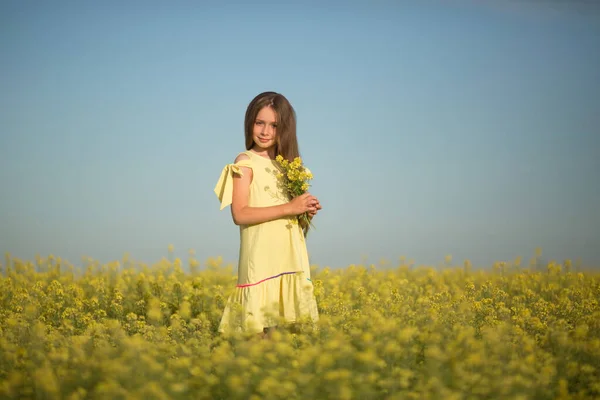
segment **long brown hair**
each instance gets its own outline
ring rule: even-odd
[[[253,129],[256,118],[261,109],[265,107],[270,107],[274,110],[277,119],[275,156],[280,155],[291,162],[296,157],[300,156],[296,132],[296,116],[295,111],[290,103],[284,95],[275,92],[267,91],[258,95],[251,101],[246,110],[244,126],[245,128],[245,142],[246,150],[250,150],[254,146],[253,133]]]
[[[255,121],[258,114],[263,107],[270,107],[274,110],[277,119],[275,156],[280,155],[292,163],[295,157],[300,157],[299,147],[296,132],[296,117],[295,110],[285,96],[276,92],[268,91],[258,95],[251,101],[246,110],[244,126],[245,130],[245,144],[246,150],[250,150],[254,146],[253,131]],[[303,219],[299,219],[299,224],[306,237],[310,227]]]

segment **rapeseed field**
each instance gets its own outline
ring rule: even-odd
[[[312,276],[320,314],[318,324],[303,323],[276,331],[267,339],[239,334],[225,337],[216,332],[226,301],[236,282],[235,271],[218,257],[201,265],[192,252],[185,262],[170,256],[151,266],[129,259],[103,264],[88,258],[78,268],[54,256],[24,262],[6,255],[0,280],[0,398],[19,399],[441,399],[591,399],[600,397],[600,272],[576,270],[569,261],[521,266],[519,261],[495,264],[491,269],[475,270],[468,261],[454,266],[450,257],[444,268],[418,267],[400,261],[396,266],[351,265],[342,269],[314,268]]]

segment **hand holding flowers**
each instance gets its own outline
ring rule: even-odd
[[[279,166],[281,171],[278,176],[282,181],[284,190],[292,199],[290,203],[295,207],[295,211],[299,212],[298,220],[305,234],[307,233],[309,226],[313,226],[311,220],[316,214],[321,207],[318,201],[314,196],[310,195],[307,191],[310,186],[309,181],[313,179],[312,173],[304,166],[300,157],[296,157],[291,163],[280,155],[276,157],[276,161]]]

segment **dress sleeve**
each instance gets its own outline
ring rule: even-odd
[[[251,161],[249,160],[241,160],[236,163],[226,165],[222,171],[219,179],[214,189],[214,191],[220,202],[220,211],[232,203],[233,181],[233,173],[243,176],[243,173],[241,167],[247,167],[252,168]]]

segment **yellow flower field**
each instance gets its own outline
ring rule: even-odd
[[[192,252],[185,268],[179,258],[148,265],[127,259],[104,265],[88,258],[78,269],[53,256],[23,262],[6,255],[0,280],[0,398],[29,399],[473,399],[591,399],[600,397],[600,272],[574,270],[569,262],[548,264],[542,269],[499,262],[490,270],[476,270],[468,264],[438,268],[416,267],[402,263],[394,267],[352,265],[338,270],[314,268],[313,277],[321,320],[315,325],[304,323],[292,329],[279,329],[269,340],[243,336],[221,337],[216,332],[226,299],[235,286],[235,272],[218,257],[201,266]]]

